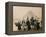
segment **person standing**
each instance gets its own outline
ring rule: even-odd
[[[31,29],[30,24],[28,16],[27,19],[26,23],[28,27],[28,31]]]

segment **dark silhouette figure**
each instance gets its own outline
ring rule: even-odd
[[[41,29],[40,28],[39,24],[40,24],[37,20],[37,30]]]
[[[33,16],[30,20],[31,21],[31,25],[32,25],[36,24],[34,23],[35,21]]]
[[[19,21],[18,23],[14,23],[16,24],[17,27],[18,25],[18,30],[21,30],[21,25]]]
[[[27,22],[26,23],[28,27],[28,31],[31,29],[30,24],[28,17],[27,18]]]

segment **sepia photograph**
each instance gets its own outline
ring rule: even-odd
[[[24,32],[25,31],[30,32],[28,31],[34,32],[38,32],[42,30],[42,25],[43,27],[42,22],[42,8],[40,7],[30,7],[18,6],[13,6],[13,31],[23,31]]]

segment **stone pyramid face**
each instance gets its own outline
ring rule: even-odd
[[[23,16],[23,20],[24,18],[26,20],[28,16],[29,20],[30,18],[36,16],[32,13],[34,12],[29,11]]]

